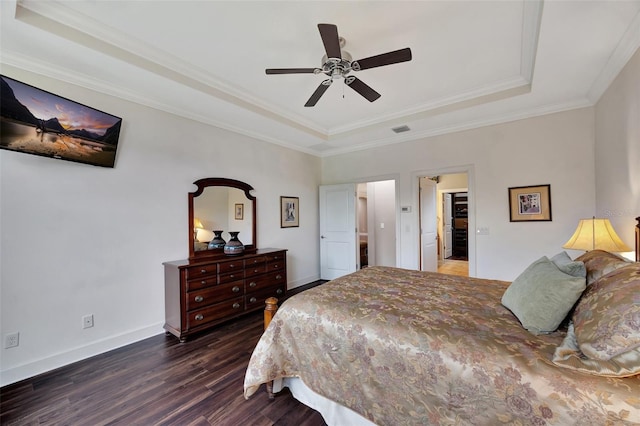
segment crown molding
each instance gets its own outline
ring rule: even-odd
[[[498,99],[505,96],[514,96],[525,92],[521,91],[510,92],[506,89],[523,88],[531,85],[541,19],[543,0],[523,1],[522,42],[520,65],[520,76],[508,79],[463,93],[431,102],[397,113],[383,115],[376,118],[330,129],[323,128],[304,118],[267,103],[231,84],[214,77],[209,73],[162,50],[134,38],[67,7],[58,1],[20,0],[16,5],[16,19],[39,27],[95,50],[217,98],[304,132],[322,140],[329,141],[356,131],[392,123],[402,117],[402,121],[428,116]],[[485,96],[493,91],[494,96]]]
[[[211,74],[164,51],[94,20],[65,6],[57,1],[23,0],[16,4],[16,19],[50,32],[99,52],[217,98],[305,132],[315,137],[323,139],[327,138],[328,131],[301,117],[286,113],[274,105],[268,104],[224,81],[214,78]]]
[[[391,114],[381,116],[334,128],[329,131],[329,140],[334,139],[368,128],[413,120],[459,109],[512,96],[516,96],[530,91],[533,77],[543,10],[543,0],[523,1],[521,54],[520,58],[520,71],[519,75],[479,87],[471,90],[423,104]]]
[[[419,132],[409,132],[401,136],[397,136],[386,138],[382,138],[365,143],[344,148],[338,148],[325,150],[319,155],[322,157],[327,157],[376,148],[399,143],[410,142],[441,135],[476,129],[489,126],[502,124],[540,116],[593,106],[594,105],[587,97],[570,102],[546,105],[538,108],[528,109],[520,111],[514,111],[510,114],[506,115],[493,116],[475,120],[469,120],[453,125],[437,127]]]
[[[595,104],[611,84],[633,55],[640,47],[640,11],[636,15],[614,51],[594,82],[587,95],[590,101]]]
[[[77,72],[77,71],[64,68],[17,53],[3,50],[1,65],[7,65],[28,72],[40,75],[120,99],[168,113],[177,116],[212,126],[248,137],[312,155],[317,156],[317,152],[311,149],[306,148],[274,138],[217,120],[210,117],[192,113],[155,100],[129,89],[125,89],[112,84]]]

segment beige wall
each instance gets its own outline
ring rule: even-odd
[[[512,280],[531,262],[543,255],[555,255],[572,234],[579,218],[592,215],[595,207],[594,137],[594,113],[592,108],[580,109],[466,131],[421,139],[400,144],[325,158],[322,165],[322,178],[324,184],[372,180],[373,176],[388,175],[398,176],[400,206],[413,206],[412,213],[400,214],[398,266],[417,269],[419,236],[417,210],[418,176],[429,176],[455,172],[466,168],[470,169],[469,182],[471,217],[469,218],[470,270],[475,276]],[[508,187],[551,184],[553,221],[548,222],[513,223],[509,221]],[[489,228],[489,235],[475,235],[477,227]]]
[[[635,222],[634,218],[640,216],[640,50],[638,50],[603,95],[596,106],[596,142],[595,146],[596,158],[595,166],[596,176],[596,211],[593,213],[599,217],[608,217],[619,235],[626,244],[633,248],[634,242],[633,226]],[[627,257],[632,258],[632,253],[627,253]]]
[[[33,74],[3,66],[3,74],[124,118],[115,169],[103,168],[1,150],[0,156],[1,333],[20,332],[20,347],[0,350],[2,385],[162,332],[164,317],[164,276],[162,262],[186,258],[188,253],[187,193],[196,189],[192,182],[205,177],[225,177],[245,181],[254,187],[257,199],[258,245],[262,247],[280,247],[288,249],[289,287],[305,284],[319,278],[318,211],[318,186],[320,182],[320,159],[146,107]],[[280,229],[280,195],[300,197],[300,228]],[[94,314],[95,327],[83,331],[81,317]]]

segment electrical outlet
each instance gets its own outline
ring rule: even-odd
[[[93,315],[87,315],[82,318],[83,327],[84,329],[93,327],[94,325],[94,319]]]
[[[5,335],[4,342],[4,348],[10,348],[19,346],[19,332],[14,332],[16,333],[9,333]]]

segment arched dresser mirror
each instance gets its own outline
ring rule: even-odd
[[[224,178],[204,178],[193,183],[197,186],[196,191],[188,193],[189,221],[189,259],[194,260],[210,257],[215,257],[223,254],[223,248],[209,248],[209,243],[215,236],[213,231],[218,230],[223,231],[222,238],[228,242],[231,237],[229,232],[239,232],[238,237],[245,247],[245,253],[250,253],[256,250],[256,198],[252,193],[253,187],[241,181]]]
[[[285,295],[287,287],[286,248],[257,248],[256,236],[257,222],[256,197],[252,194],[253,188],[244,182],[223,178],[206,178],[193,182],[198,189],[188,194],[189,259],[163,262],[165,273],[165,329],[168,334],[173,334],[183,342],[189,336],[203,332],[221,323],[253,311],[262,310],[266,299],[272,297],[280,298]],[[222,247],[209,248],[209,243],[214,236],[213,230],[226,231],[221,235],[228,243],[231,232],[239,232],[238,238],[245,245],[242,253],[226,253]]]

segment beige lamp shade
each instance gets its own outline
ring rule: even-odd
[[[194,218],[193,224],[194,226],[193,232],[193,236],[194,242],[198,242],[198,232],[199,230],[204,228],[201,222],[198,218]]]
[[[563,248],[577,250],[589,251],[598,249],[610,252],[624,252],[633,251],[619,238],[608,219],[594,218],[590,219],[584,219],[580,220],[576,230],[573,235],[563,246]]]

